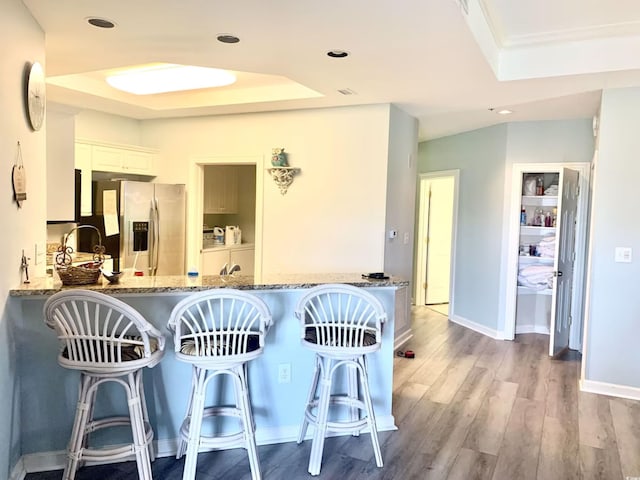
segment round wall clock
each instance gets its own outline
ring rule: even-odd
[[[45,81],[43,69],[38,62],[34,62],[29,69],[26,91],[26,96],[27,110],[30,123],[34,131],[38,131],[41,127],[44,119],[45,109]]]

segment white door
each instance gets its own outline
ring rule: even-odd
[[[576,218],[578,201],[578,171],[563,168],[562,183],[558,205],[560,215],[556,241],[556,252],[555,279],[552,300],[550,331],[549,355],[558,356],[569,348],[569,343],[571,320],[571,307],[575,253]]]
[[[426,290],[426,304],[449,303],[450,267],[453,214],[454,177],[442,177],[431,180],[428,207],[428,223],[426,245],[427,243]]]

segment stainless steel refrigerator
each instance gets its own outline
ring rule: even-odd
[[[81,223],[95,225],[100,231],[107,252],[114,260],[114,270],[122,270],[134,268],[146,275],[183,275],[185,271],[185,251],[186,205],[185,186],[180,184],[175,185],[132,181],[93,181],[92,185],[93,189],[93,216],[81,218]],[[97,233],[91,229],[80,229],[80,249],[89,251],[98,242]],[[113,221],[117,217],[117,234],[109,235],[109,221]],[[113,198],[115,205],[107,200]],[[105,231],[105,212],[107,227]]]

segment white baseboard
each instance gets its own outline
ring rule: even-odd
[[[635,400],[640,400],[640,388],[616,384],[589,380],[580,380],[579,384],[581,392],[582,391],[616,397]]]
[[[20,458],[12,470],[10,475],[9,480],[22,480],[26,477],[27,472],[25,468],[24,463],[22,458]]]
[[[66,451],[50,451],[23,455],[14,468],[9,480],[24,480],[27,473],[38,472],[63,469],[66,463]],[[256,444],[261,445],[292,442],[297,440],[299,425],[291,425],[286,427],[259,429],[256,433]],[[156,457],[176,456],[178,439],[164,439],[156,442]],[[377,431],[388,431],[397,430],[393,415],[376,416]],[[309,428],[306,439],[311,439],[312,428]],[[87,465],[95,465],[96,463],[88,461]],[[368,428],[362,431],[368,433]],[[124,462],[130,459],[123,459]]]
[[[404,332],[394,339],[394,350],[397,350],[404,345],[409,342],[409,340],[413,337],[413,333],[411,329],[406,329],[408,330]]]
[[[529,325],[516,325],[515,332],[517,334],[536,333],[549,335],[550,333],[549,329],[547,326],[531,324]]]
[[[459,316],[450,314],[449,319],[453,322],[464,327],[465,327],[492,338],[501,340],[505,338],[496,330],[480,324]]]

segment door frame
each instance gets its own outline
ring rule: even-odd
[[[201,268],[202,234],[202,227],[204,192],[204,167],[210,165],[253,165],[256,169],[256,178],[255,235],[255,264],[254,277],[257,282],[261,281],[262,269],[263,217],[265,157],[260,155],[230,156],[198,156],[190,159],[188,183],[187,188],[187,230],[186,234],[187,268],[197,265],[200,272]]]
[[[429,182],[438,178],[453,177],[453,200],[450,257],[449,307],[449,315],[452,316],[454,309],[454,295],[456,255],[456,240],[457,236],[459,185],[460,172],[459,168],[454,170],[449,170],[425,173],[419,174],[418,197],[417,239],[415,243],[416,247],[415,260],[415,287],[414,296],[416,305],[424,305],[426,300],[424,289],[420,287],[426,278],[426,270],[427,246],[423,240],[428,232],[428,226],[427,217],[429,206],[428,192],[427,187]]]
[[[522,175],[527,172],[554,173],[566,168],[578,171],[579,175],[578,183],[580,190],[576,220],[575,251],[573,290],[571,311],[572,321],[569,347],[575,350],[582,350],[582,330],[584,311],[584,290],[586,259],[588,212],[590,196],[589,178],[591,169],[589,161],[579,163],[521,163],[512,165],[511,193],[507,219],[508,231],[506,264],[505,313],[504,329],[500,336],[507,340],[513,340],[515,336],[518,260],[518,247],[520,228],[520,214],[522,190]]]

